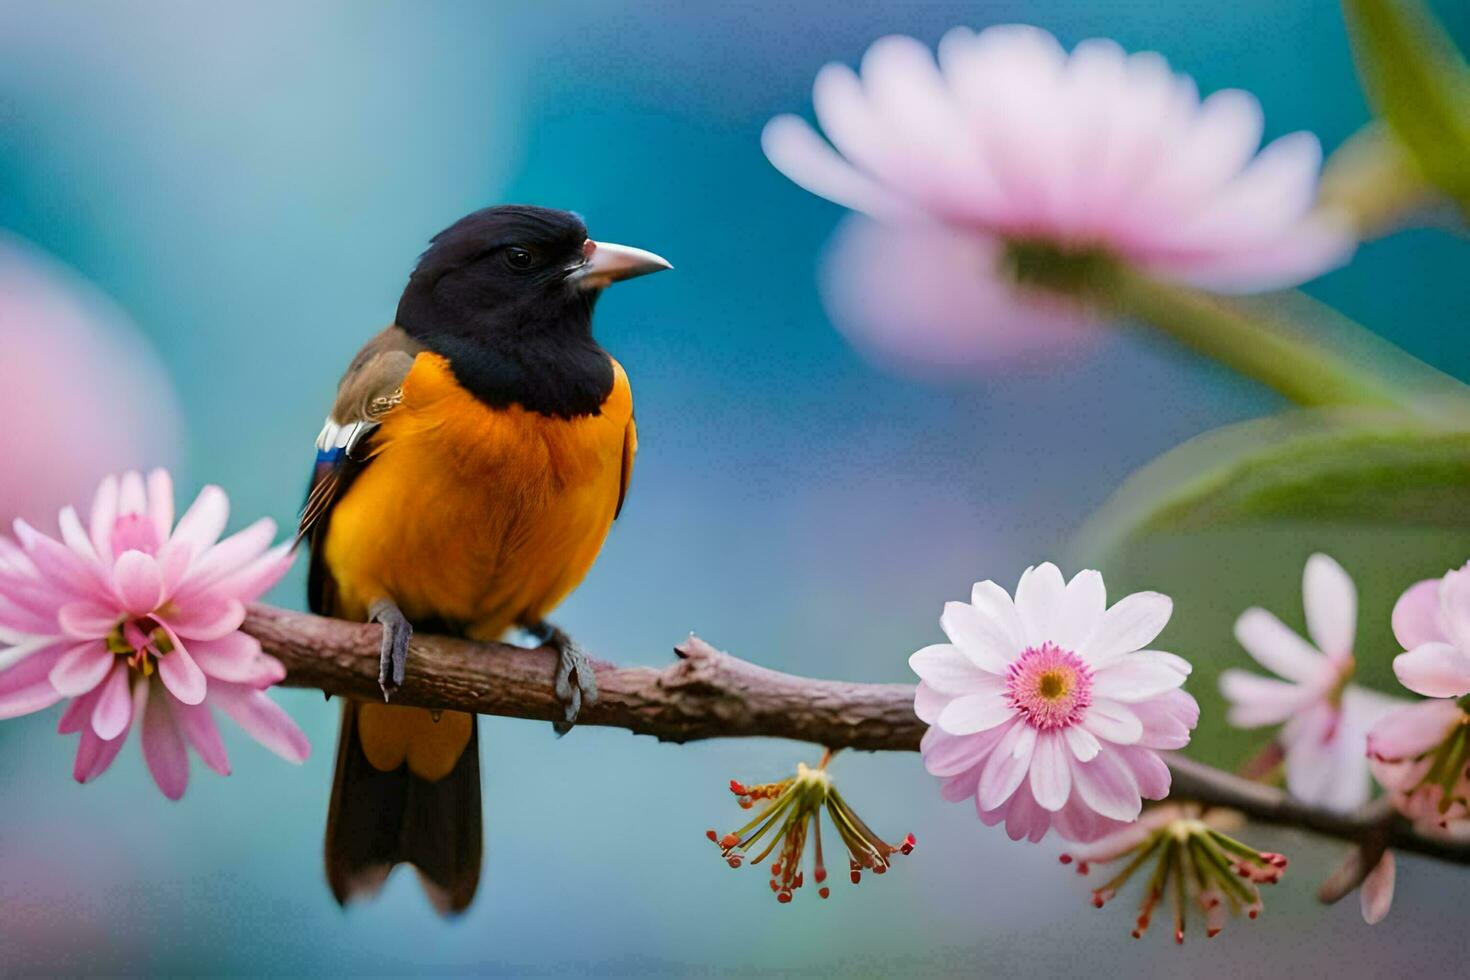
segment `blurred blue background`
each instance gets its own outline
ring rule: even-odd
[[[1025,565],[1061,552],[1070,534],[1130,471],[1191,434],[1276,408],[1274,396],[1165,345],[1121,335],[1095,356],[1042,373],[935,385],[896,379],[860,359],[825,321],[813,277],[818,255],[841,210],[788,184],[761,157],[757,134],[773,113],[809,110],[811,78],[826,60],[854,62],[875,37],[900,31],[934,43],[949,26],[1029,20],[1071,43],[1097,34],[1163,53],[1207,90],[1239,85],[1262,98],[1269,137],[1307,127],[1332,149],[1366,120],[1337,6],[1324,0],[1234,2],[810,3],[42,4],[0,3],[0,225],[60,258],[113,297],[154,345],[184,406],[181,493],[217,481],[232,494],[236,527],[260,513],[293,522],[318,428],[340,371],[362,340],[389,320],[408,271],[429,236],[465,212],[499,201],[525,201],[580,210],[595,236],[657,250],[678,271],[612,290],[599,307],[598,334],[634,379],[642,447],[628,505],[597,567],[560,616],[600,657],[660,665],[687,630],[774,668],[876,681],[907,680],[906,654],[936,638],[939,606],[985,576],[1011,583]],[[70,781],[73,740],[54,736],[55,712],[0,725],[0,972],[765,974],[1142,975],[1452,975],[1465,963],[1464,877],[1419,859],[1400,860],[1398,902],[1386,925],[1365,927],[1353,900],[1322,910],[1310,895],[1339,854],[1331,845],[1265,829],[1251,839],[1294,857],[1263,918],[1176,950],[1162,930],[1134,943],[1128,907],[1092,910],[1083,883],[1057,865],[1054,846],[1020,846],[979,825],[968,806],[944,804],[912,755],[844,754],[834,766],[846,794],[880,833],[916,832],[920,848],[882,880],[777,907],[760,871],[726,869],[702,832],[738,823],[726,781],[773,779],[816,752],[803,744],[739,740],[675,748],[613,730],[581,729],[558,741],[547,726],[492,718],[483,725],[489,873],[468,916],[442,923],[402,872],[377,904],[341,912],[325,890],[319,855],[338,711],[316,694],[279,695],[314,741],[311,761],[292,768],[232,731],[233,777],[196,776],[179,805],[158,795],[132,746],[95,786]],[[1464,241],[1417,231],[1366,246],[1355,265],[1309,290],[1444,370],[1470,378]],[[1470,10],[1438,5],[1461,44],[1470,41]],[[271,598],[301,608],[301,568]]]

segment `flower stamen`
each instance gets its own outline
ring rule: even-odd
[[[897,845],[887,843],[870,829],[841,797],[824,767],[829,757],[825,757],[816,769],[799,762],[796,775],[780,782],[747,786],[733,779],[729,785],[742,808],[750,809],[758,802],[766,803],[752,820],[736,831],[722,835],[711,829],[705,835],[716,844],[732,869],[745,862],[750,849],[769,837],[761,851],[747,859],[754,865],[775,853],[770,869],[770,886],[778,901],[785,905],[805,882],[802,860],[808,838],[814,841],[813,877],[823,900],[831,895],[821,840],[821,812],[825,810],[849,854],[850,878],[857,884],[864,869],[881,875],[888,869],[892,854],[912,852],[916,839],[910,833]]]
[[[1219,826],[1230,819],[1226,811],[1212,811],[1207,816],[1197,804],[1168,805],[1155,808],[1133,825],[1079,853],[1063,856],[1062,863],[1078,862],[1078,874],[1087,874],[1091,863],[1104,863],[1129,858],[1121,870],[1093,892],[1093,905],[1101,909],[1146,863],[1155,862],[1140,903],[1132,934],[1137,939],[1147,931],[1158,904],[1168,898],[1172,915],[1174,941],[1183,944],[1189,907],[1192,903],[1204,914],[1206,938],[1213,938],[1223,927],[1227,901],[1233,914],[1256,918],[1262,905],[1258,886],[1279,882],[1288,863],[1286,857],[1273,852],[1259,852],[1222,832]]]

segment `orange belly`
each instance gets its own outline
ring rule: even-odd
[[[442,357],[420,354],[403,385],[403,401],[383,421],[374,438],[374,457],[333,508],[322,555],[337,585],[339,615],[363,620],[374,600],[391,598],[411,620],[439,619],[473,639],[494,640],[513,626],[537,623],[583,579],[601,549],[617,509],[634,438],[630,387],[623,369],[614,362],[615,384],[599,415],[561,421],[514,407],[491,410],[458,385]]]

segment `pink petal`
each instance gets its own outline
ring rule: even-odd
[[[1086,710],[1081,726],[1100,740],[1120,745],[1136,744],[1142,736],[1143,728],[1140,719],[1130,708],[1118,702],[1104,699],[1096,699]]]
[[[1360,904],[1362,916],[1366,923],[1373,925],[1383,920],[1390,910],[1394,893],[1396,873],[1394,854],[1390,851],[1385,851],[1378,863],[1363,881],[1360,893]]]
[[[187,705],[195,705],[204,701],[207,690],[207,678],[177,636],[170,636],[174,649],[170,652],[157,658],[158,675],[161,682],[175,698]]]
[[[1392,615],[1392,626],[1395,637],[1405,651],[1430,642],[1444,641],[1446,636],[1440,622],[1439,590],[1442,579],[1428,579],[1417,583],[1404,592],[1395,604]]]
[[[68,603],[60,608],[57,618],[61,630],[69,636],[81,639],[103,638],[112,631],[123,617],[123,611],[116,606],[89,599]]]
[[[1227,718],[1230,724],[1236,727],[1247,728],[1279,724],[1287,720],[1300,708],[1316,699],[1317,692],[1304,686],[1259,676],[1242,670],[1230,669],[1221,674],[1219,683],[1221,692],[1231,704]]]
[[[936,644],[921,649],[910,656],[909,663],[912,670],[933,689],[947,694],[1002,693],[1005,682],[999,675],[978,669],[972,661],[951,644]]]
[[[177,800],[182,796],[187,786],[189,771],[187,751],[183,737],[175,720],[169,698],[160,691],[147,698],[143,716],[141,740],[145,762],[159,789],[169,800]]]
[[[20,598],[13,593],[9,596],[0,593],[0,630],[6,630],[20,635],[43,636],[54,634],[58,625],[55,619],[23,607],[13,600]]]
[[[1130,821],[1136,819],[1141,811],[1142,802],[1135,776],[1115,751],[1104,751],[1088,763],[1072,761],[1073,779],[1078,794],[1087,805],[1101,815],[1115,820]]]
[[[915,715],[927,725],[935,725],[941,712],[953,699],[951,695],[945,695],[935,691],[921,680],[916,687],[915,700]]]
[[[150,555],[138,550],[129,550],[119,556],[114,567],[114,585],[116,596],[126,610],[136,615],[148,615],[158,608],[164,598],[162,572],[157,561]]]
[[[941,797],[948,802],[958,802],[975,797],[983,766],[977,765],[957,775],[945,779],[941,786]]]
[[[1189,672],[1187,663],[1171,655],[1150,651],[1143,651],[1125,655],[1100,669],[1095,676],[1092,691],[1094,697],[1109,698],[1127,703],[1146,700],[1180,686]],[[1182,673],[1180,664],[1186,668]]]
[[[1146,647],[1155,639],[1167,624],[1172,613],[1172,602],[1168,597],[1156,592],[1142,592],[1127,596],[1106,611],[1093,634],[1079,651],[1094,669],[1098,669],[1120,656]]]
[[[1333,670],[1331,662],[1272,614],[1260,608],[1251,608],[1236,620],[1235,635],[1237,640],[1257,662],[1286,680],[1301,683],[1319,682]]]
[[[178,603],[185,602],[184,589],[192,558],[186,549],[173,549],[163,548],[157,556],[163,580],[164,593]]]
[[[245,607],[235,599],[219,600],[200,598],[161,617],[176,634],[189,640],[214,640],[222,638],[238,630],[245,617]]]
[[[1077,842],[1091,842],[1120,831],[1129,825],[1132,821],[1118,821],[1103,816],[1091,808],[1082,798],[1075,786],[1076,780],[1074,771],[1074,790],[1064,808],[1051,816],[1059,835],[1067,840]]]
[[[230,775],[230,764],[218,729],[208,705],[190,705],[181,703],[170,705],[175,721],[187,742],[192,746],[206,765],[220,775]]]
[[[130,672],[125,664],[117,663],[101,686],[92,718],[92,728],[96,735],[105,741],[110,741],[119,737],[127,730],[133,719],[133,695],[130,689]]]
[[[244,567],[221,578],[210,587],[212,591],[248,603],[260,598],[285,576],[294,563],[296,552],[293,541],[285,541]]]
[[[1024,631],[1020,618],[1010,594],[990,579],[974,584],[972,589],[971,604],[979,614],[988,620],[1000,631],[1005,649],[1020,651],[1024,646]]]
[[[69,734],[90,729],[90,718],[95,706],[95,700],[100,692],[95,688],[85,694],[69,701],[58,722],[57,729],[58,734]]]
[[[1054,641],[1054,620],[1060,617],[1066,584],[1057,566],[1047,561],[1038,566],[1028,568],[1019,579],[1015,595],[1015,605],[1023,625],[1026,643],[1030,646],[1039,646],[1048,641]]]
[[[117,659],[100,640],[91,640],[72,647],[63,654],[49,673],[49,680],[58,693],[65,697],[78,697],[88,693],[99,686],[113,667]]]
[[[262,692],[232,684],[219,683],[211,685],[212,703],[234,720],[243,730],[258,742],[288,761],[299,763],[304,762],[310,751],[309,743],[304,734],[284,711]]]
[[[1352,812],[1368,802],[1371,792],[1364,720],[1350,716],[1346,707],[1352,702],[1345,697],[1342,709],[1335,710],[1329,705],[1321,705],[1301,715],[1289,726],[1290,736],[1283,730],[1282,740],[1285,745],[1287,785],[1293,795],[1316,806],[1344,813]]]
[[[965,735],[987,730],[1012,719],[1016,711],[999,691],[981,694],[963,695],[956,698],[943,708],[937,720],[938,726],[953,735]]]
[[[1470,692],[1470,657],[1448,642],[1428,642],[1393,658],[1393,668],[1396,676],[1404,686],[1417,693],[1430,697],[1455,698]]]
[[[1060,733],[1045,733],[1038,738],[1029,773],[1031,790],[1037,804],[1047,811],[1059,811],[1066,802],[1071,790],[1070,752]]]
[[[1003,736],[987,760],[981,775],[976,804],[986,810],[995,809],[1012,797],[1028,773],[1036,740],[1036,731],[1030,724],[1014,724]]]
[[[1168,766],[1156,752],[1136,746],[1128,746],[1116,750],[1133,774],[1143,798],[1153,800],[1164,800],[1168,795],[1171,787],[1172,777]]]
[[[925,767],[930,774],[941,777],[948,777],[978,766],[985,760],[1009,729],[1004,726],[972,735],[958,736],[950,735],[937,728],[931,729],[929,734],[934,736],[922,756]]]
[[[118,511],[120,516],[141,515],[147,513],[148,505],[145,487],[142,477],[137,471],[129,471],[123,474],[120,483]]]
[[[1089,309],[1051,294],[1019,290],[1003,278],[1001,246],[993,240],[967,232],[925,224],[885,224],[852,215],[841,223],[823,255],[820,273],[821,299],[831,322],[869,361],[887,372],[929,378],[965,377],[1013,368],[1032,370],[1095,348],[1106,336]]]
[[[1334,657],[1348,656],[1353,652],[1357,617],[1357,595],[1353,581],[1339,564],[1329,556],[1319,553],[1311,556],[1305,567],[1303,579],[1303,600],[1309,633],[1319,650]]]
[[[87,727],[81,730],[73,771],[73,778],[79,783],[85,783],[100,776],[111,764],[126,742],[126,736],[120,736],[112,740],[104,740],[97,736],[91,728]]]
[[[1368,751],[1371,756],[1386,761],[1395,761],[1423,755],[1441,744],[1465,719],[1465,712],[1452,700],[1433,699],[1419,702],[1397,709],[1381,719],[1368,733]]]
[[[765,154],[775,168],[803,189],[854,210],[886,218],[904,214],[908,207],[881,185],[856,169],[831,148],[805,120],[793,115],[782,115],[770,120],[762,132],[761,141]]]
[[[111,535],[118,511],[119,491],[118,479],[110,474],[102,480],[94,497],[89,521],[90,533],[97,554],[109,563],[114,553],[111,543]]]
[[[221,488],[210,485],[203,488],[193,503],[180,519],[165,547],[169,550],[182,549],[196,559],[201,556],[216,543],[228,520],[229,509],[228,498]]]
[[[48,675],[65,650],[64,646],[56,644],[43,647],[0,673],[0,719],[13,718],[45,709],[58,702],[62,696],[52,685]]]
[[[37,531],[21,519],[14,522],[16,536],[38,573],[56,585],[77,594],[92,594],[97,590],[99,582],[95,568],[65,545]]]
[[[174,514],[174,499],[172,479],[167,470],[160,468],[149,473],[147,480],[147,512],[156,530],[158,541],[163,542],[168,540],[172,531]]]
[[[1067,747],[1074,757],[1080,761],[1089,761],[1097,755],[1101,748],[1101,744],[1095,736],[1078,726],[1070,726],[1062,730],[1062,736]]]
[[[1033,843],[1039,842],[1045,835],[1051,825],[1050,813],[1040,806],[1034,798],[1027,785],[1023,783],[1009,801],[1005,809],[1006,819],[1005,823],[1007,835],[1014,841],[1027,840]]]
[[[1440,622],[1446,631],[1446,639],[1463,649],[1470,650],[1470,566],[1450,571],[1442,579],[1439,591],[1441,614]]]
[[[276,531],[276,524],[271,518],[262,518],[244,529],[226,538],[211,548],[194,563],[190,576],[191,582],[210,584],[225,576],[242,569],[262,556],[269,548]]]
[[[263,653],[258,640],[244,633],[238,631],[215,640],[193,642],[189,643],[189,651],[194,660],[208,677],[259,688],[267,687],[280,682],[285,676],[285,670],[280,661]]]
[[[58,518],[58,525],[62,535],[62,540],[71,550],[91,564],[100,565],[99,557],[78,516],[75,508],[68,506],[62,509]]]
[[[1138,743],[1140,747],[1157,750],[1173,750],[1181,748],[1188,744],[1191,731],[1199,720],[1199,706],[1197,701],[1185,691],[1176,689],[1152,700],[1132,705],[1131,709],[1143,725],[1143,734]]]
[[[1082,570],[1067,583],[1057,615],[1053,623],[1052,640],[1065,649],[1076,650],[1092,635],[1106,610],[1106,590],[1101,574],[1094,570]]]
[[[941,627],[954,645],[976,668],[994,675],[1004,674],[1007,665],[1019,651],[1010,645],[1009,639],[1000,627],[968,603],[947,602],[940,619]]]

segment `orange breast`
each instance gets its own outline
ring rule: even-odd
[[[403,402],[385,418],[375,437],[376,454],[333,509],[322,556],[337,583],[342,615],[365,619],[368,606],[379,598],[392,598],[410,619],[442,619],[475,639],[495,639],[513,625],[537,622],[581,582],[599,553],[615,514],[624,475],[625,444],[633,439],[631,392],[626,375],[614,361],[615,384],[599,415],[568,420],[552,419],[517,407],[490,409],[458,385],[441,356],[420,353],[403,386]]]

